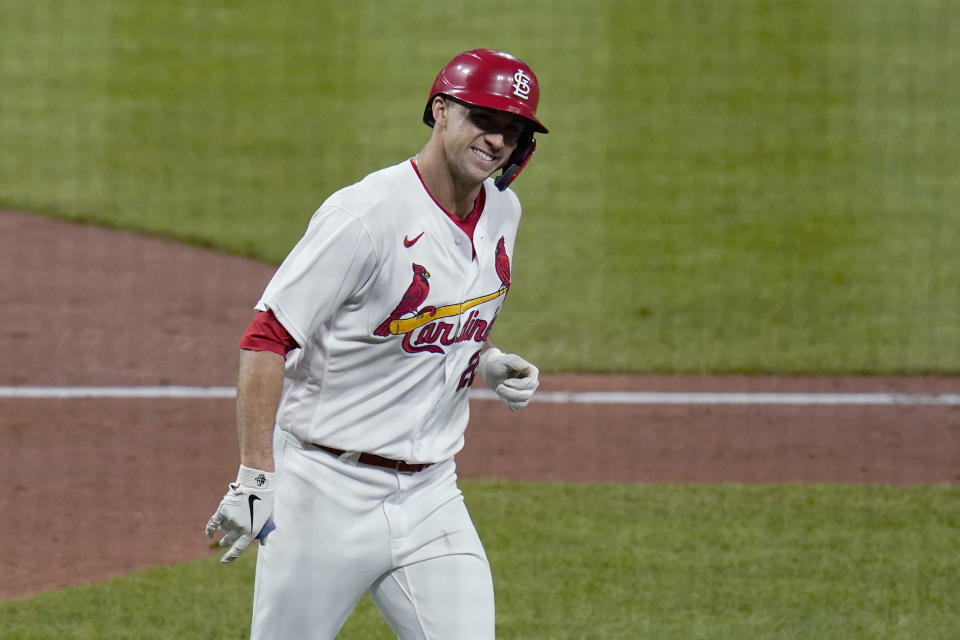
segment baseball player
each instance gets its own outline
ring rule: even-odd
[[[333,639],[363,594],[369,592],[383,616],[401,639],[493,639],[494,599],[489,565],[456,483],[454,456],[464,444],[469,388],[479,374],[511,411],[527,406],[538,385],[538,368],[517,355],[503,353],[488,340],[511,282],[511,262],[521,207],[509,185],[534,154],[534,133],[548,133],[536,116],[540,90],[536,77],[524,62],[504,52],[482,49],[458,54],[436,76],[422,118],[433,130],[424,147],[413,158],[374,173],[330,196],[313,216],[305,234],[279,268],[255,308],[259,311],[242,339],[237,411],[241,463],[238,475],[205,529],[208,537],[223,529],[224,562],[231,562],[259,537],[251,638]]]

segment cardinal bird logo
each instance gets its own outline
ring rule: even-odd
[[[511,280],[511,273],[510,260],[505,248],[504,237],[501,237],[497,244],[495,254],[495,265],[496,271],[505,289],[509,289]]]
[[[413,279],[403,296],[400,302],[385,321],[375,329],[374,335],[381,336],[390,336],[390,323],[410,313],[416,313],[417,317],[429,311],[435,312],[435,307],[426,307],[422,310],[418,309],[428,295],[429,291],[428,279],[430,275],[423,266],[412,263]]]

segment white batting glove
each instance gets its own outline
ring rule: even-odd
[[[218,529],[223,529],[227,534],[218,542],[221,547],[230,547],[221,559],[223,563],[231,562],[241,555],[255,538],[261,538],[261,544],[265,544],[266,536],[273,528],[272,517],[274,506],[274,473],[250,468],[240,465],[237,481],[230,484],[226,494],[206,526],[205,532],[208,537],[212,537]]]
[[[479,359],[479,368],[481,375],[488,386],[495,391],[501,400],[509,410],[516,411],[526,406],[529,402],[539,385],[539,370],[535,365],[514,354],[505,354],[499,349],[494,347],[483,352]]]

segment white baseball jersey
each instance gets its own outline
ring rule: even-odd
[[[509,266],[521,212],[519,201],[511,190],[498,191],[490,178],[484,184],[486,203],[474,231],[473,243],[429,194],[410,160],[376,172],[331,196],[313,216],[306,232],[272,278],[256,308],[271,311],[301,347],[287,357],[284,389],[277,415],[277,425],[303,442],[317,443],[349,451],[364,451],[407,462],[437,462],[451,458],[462,446],[469,413],[468,392],[477,368],[477,357],[503,303],[509,284]]]

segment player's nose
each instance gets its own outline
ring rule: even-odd
[[[484,139],[486,143],[490,145],[491,149],[495,152],[499,152],[506,144],[505,135],[501,132],[497,132],[489,131],[484,134]]]

